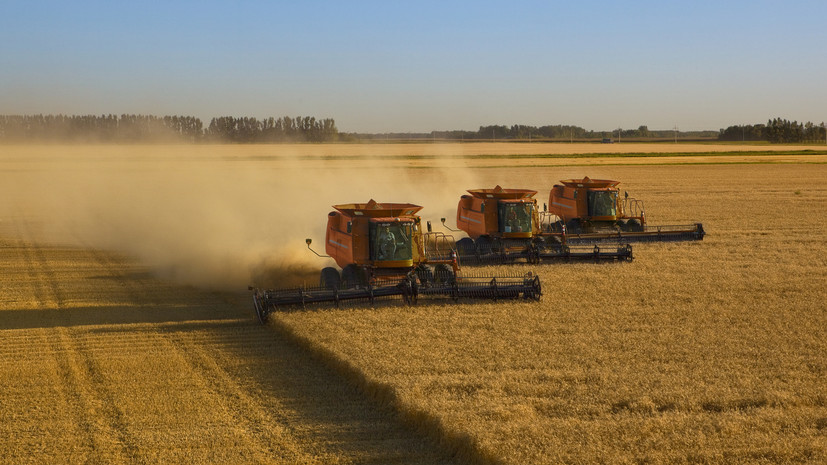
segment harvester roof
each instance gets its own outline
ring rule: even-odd
[[[367,203],[358,203],[335,205],[332,207],[345,215],[352,217],[361,216],[371,218],[402,217],[412,217],[424,207],[408,203],[378,203],[372,199]]]
[[[524,189],[504,189],[498,185],[493,189],[479,189],[467,190],[471,195],[475,197],[484,199],[488,198],[505,199],[520,199],[533,197],[538,192],[534,190]]]
[[[599,188],[615,187],[621,182],[619,181],[596,179],[592,179],[588,177],[585,177],[581,179],[575,179],[561,180],[560,182],[564,184],[567,187],[578,188],[576,187]]]

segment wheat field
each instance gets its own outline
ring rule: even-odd
[[[538,155],[567,155],[561,144],[473,144],[473,154],[459,145],[406,144],[395,146],[146,146],[0,147],[0,175],[5,202],[0,211],[0,453],[6,463],[821,463],[827,461],[827,245],[827,155],[818,151],[796,154],[731,154],[734,148],[682,147],[680,158],[657,154],[644,157],[549,158]],[[635,244],[633,263],[516,266],[541,275],[544,295],[540,302],[424,303],[411,307],[388,305],[306,309],[276,314],[268,326],[257,325],[244,284],[260,279],[298,275],[309,281],[325,263],[305,250],[302,237],[321,237],[330,204],[375,199],[421,203],[425,219],[450,218],[463,190],[500,185],[538,189],[541,203],[556,180],[585,175],[620,180],[633,196],[644,200],[651,225],[702,221],[708,234],[702,243]],[[669,150],[666,144],[628,150],[631,155]],[[515,271],[505,266],[473,269],[491,275]]]

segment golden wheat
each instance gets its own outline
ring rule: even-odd
[[[703,242],[682,244],[637,244],[634,263],[598,266],[584,264],[523,267],[540,273],[545,295],[541,303],[494,303],[285,313],[276,324],[287,326],[307,343],[348,364],[377,385],[390,387],[398,396],[396,407],[409,410],[411,418],[436,418],[449,434],[471,436],[475,457],[506,463],[626,462],[818,462],[826,460],[827,403],[822,379],[827,370],[826,238],[827,189],[820,185],[827,175],[824,165],[808,166],[699,166],[517,171],[484,175],[506,186],[540,188],[570,174],[620,179],[647,203],[651,223],[672,224],[702,219],[709,234]],[[507,271],[506,267],[483,269],[491,275]]]
[[[476,158],[472,155],[567,153],[557,144],[412,144],[358,146],[0,147],[3,204],[0,208],[0,451],[9,463],[181,463],[435,463],[456,460],[503,463],[711,463],[817,463],[827,461],[827,401],[823,381],[827,368],[827,249],[827,197],[825,155],[735,155],[664,158],[523,159]],[[160,275],[207,286],[223,278],[234,287],[260,265],[247,248],[267,239],[304,254],[302,237],[317,237],[330,203],[378,199],[421,202],[426,219],[449,218],[464,189],[501,185],[538,189],[541,203],[555,181],[584,175],[621,180],[632,196],[644,199],[652,225],[702,221],[709,235],[701,243],[637,244],[633,263],[517,266],[541,274],[543,301],[331,308],[277,314],[271,327],[256,326],[247,294],[214,292],[157,279]],[[514,271],[515,267],[484,267],[475,271],[494,275]],[[681,163],[673,166],[632,166],[639,161]],[[282,277],[296,266],[270,270],[277,280]],[[705,146],[679,148],[679,152],[718,150]],[[101,252],[112,247],[129,255]]]

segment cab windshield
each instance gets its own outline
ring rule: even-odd
[[[395,222],[381,223],[372,223],[370,225],[370,259],[379,261],[412,260],[412,223]]]
[[[501,233],[526,232],[532,232],[533,203],[509,203],[501,202],[499,206],[499,228]]]
[[[610,216],[617,216],[617,191],[590,191],[588,194],[588,200],[589,216],[595,217]]]

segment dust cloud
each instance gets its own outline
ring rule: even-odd
[[[7,200],[0,212],[4,218],[26,217],[37,222],[44,241],[121,252],[135,258],[161,278],[210,289],[238,290],[250,285],[265,287],[318,284],[318,269],[335,264],[308,251],[304,239],[312,238],[314,249],[324,255],[324,238],[327,216],[334,204],[368,202],[411,202],[425,207],[420,214],[440,230],[439,217],[447,217],[452,225],[457,201],[465,189],[479,187],[469,171],[437,162],[426,168],[408,169],[405,159],[332,157],[307,159],[279,146],[253,149],[267,156],[247,156],[248,147],[204,146],[95,146],[75,147],[45,146],[36,150],[0,146],[0,192]]]

